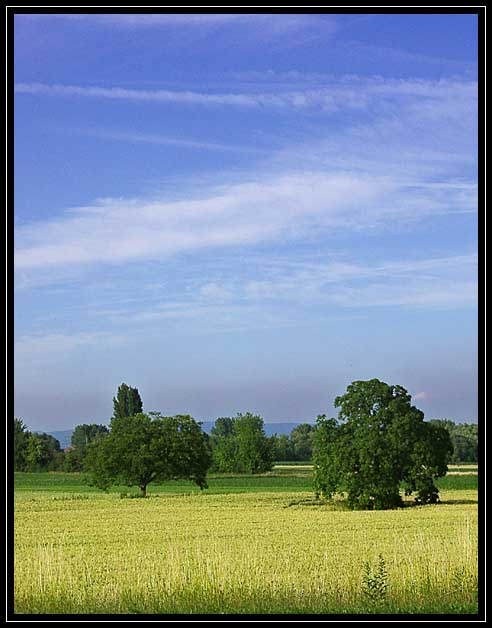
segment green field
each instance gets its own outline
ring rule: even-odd
[[[307,465],[282,465],[262,476],[210,475],[208,490],[201,491],[190,482],[172,482],[150,486],[148,499],[130,499],[138,490],[114,486],[107,494],[87,486],[82,475],[57,473],[15,473],[14,582],[16,614],[151,614],[228,613],[251,614],[427,613],[464,614],[477,613],[477,475],[449,475],[438,481],[442,503],[429,506],[410,506],[389,511],[348,511],[341,502],[328,503],[314,499],[311,470]],[[376,595],[378,581],[377,568],[382,557],[384,564],[383,593]]]

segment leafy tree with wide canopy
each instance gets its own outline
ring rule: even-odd
[[[237,456],[238,470],[254,474],[269,471],[273,468],[273,444],[270,438],[267,437],[264,430],[264,420],[259,416],[248,412],[244,414],[239,412],[234,422],[234,433],[237,445]]]
[[[206,488],[206,474],[210,464],[210,456],[206,437],[199,424],[190,415],[163,416],[156,412],[147,414],[139,413],[131,417],[117,417],[112,419],[110,431],[108,435],[89,444],[86,465],[93,485],[105,490],[114,484],[140,487],[141,495],[145,497],[148,483],[173,479],[191,479],[201,488]]]
[[[239,412],[235,418],[223,417],[217,419],[211,431],[210,446],[211,446],[214,468],[223,472],[258,473],[271,470],[273,466],[274,448],[274,441],[265,435],[263,418],[246,411],[245,415]]]
[[[315,489],[317,494],[331,497],[335,494],[346,494],[348,505],[355,509],[383,509],[401,506],[400,485],[407,495],[416,493],[415,501],[420,504],[437,503],[438,491],[433,480],[446,474],[448,459],[452,452],[452,446],[448,431],[444,427],[424,421],[424,414],[411,404],[411,397],[403,387],[389,385],[376,379],[365,381],[355,381],[348,386],[346,394],[336,398],[334,406],[340,408],[338,419],[327,419],[325,415],[318,416],[314,440]]]

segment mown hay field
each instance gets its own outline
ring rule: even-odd
[[[209,489],[202,492],[187,481],[152,486],[147,499],[130,499],[131,489],[117,486],[107,494],[87,486],[78,474],[16,474],[14,543],[14,590],[16,614],[238,614],[445,613],[468,614],[477,612],[478,567],[477,476],[450,476],[440,480],[441,504],[426,506],[411,506],[388,511],[347,511],[340,502],[324,503],[313,498],[310,469],[288,471],[282,468],[261,476],[211,476]],[[385,567],[383,593],[371,597],[377,567],[382,558]]]

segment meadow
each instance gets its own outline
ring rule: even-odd
[[[325,502],[314,498],[310,465],[279,465],[270,473],[258,475],[210,475],[208,490],[201,491],[190,482],[179,481],[150,486],[147,499],[135,498],[136,490],[114,486],[107,494],[87,485],[84,475],[56,473],[15,473],[14,592],[16,614],[401,614],[477,614],[478,579],[477,468],[460,466],[438,481],[441,503],[415,507],[409,497],[405,507],[387,511],[348,511],[341,501]]]

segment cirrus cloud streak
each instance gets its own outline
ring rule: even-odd
[[[15,268],[19,270],[40,267],[95,263],[121,263],[133,260],[160,259],[178,253],[212,247],[227,247],[279,241],[297,240],[321,231],[375,229],[417,220],[436,214],[474,210],[475,191],[466,188],[465,200],[459,196],[458,205],[454,202],[454,189],[428,188],[419,191],[413,186],[409,189],[390,178],[342,172],[334,173],[312,172],[230,185],[209,192],[200,198],[176,201],[132,199],[103,199],[92,205],[72,209],[57,219],[18,227],[16,234]]]

